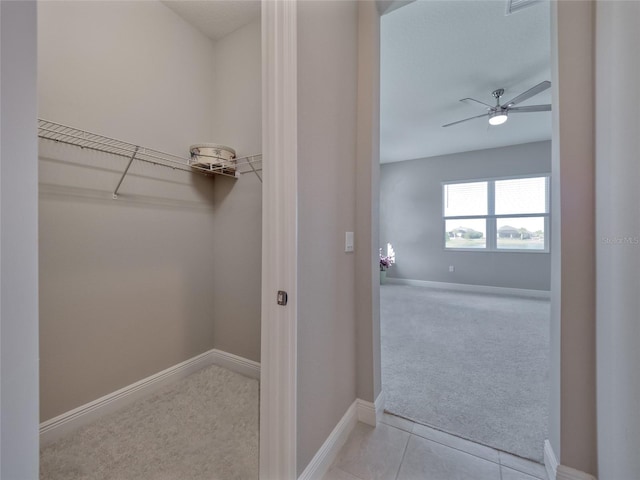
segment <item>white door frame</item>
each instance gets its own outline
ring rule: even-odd
[[[260,434],[260,480],[292,480],[296,478],[297,356],[297,111],[297,0],[262,0],[262,136],[263,158],[262,227],[262,292],[261,359]],[[288,302],[286,306],[276,304],[279,290],[288,292]]]
[[[39,405],[38,382],[38,206],[37,103],[37,5],[35,1],[8,2],[1,1],[0,6],[1,71],[0,132],[0,205],[0,361],[1,365],[0,390],[0,477],[7,479],[38,479],[38,458],[39,448],[38,429]]]

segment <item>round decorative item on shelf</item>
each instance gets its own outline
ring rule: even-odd
[[[227,146],[211,143],[203,143],[190,146],[191,160],[191,166],[196,168],[209,170],[213,172],[221,173],[231,175],[235,175],[236,169],[236,153],[234,149]]]

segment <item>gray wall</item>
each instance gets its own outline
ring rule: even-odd
[[[392,242],[396,253],[396,263],[387,273],[389,277],[430,281],[542,290],[550,290],[550,257],[549,253],[481,252],[457,252],[444,249],[443,240],[444,230],[442,216],[442,182],[449,181],[534,174],[548,174],[551,170],[551,142],[547,141],[394,163],[389,163],[381,165],[380,194],[380,247]],[[448,271],[451,264],[456,270],[452,273]]]
[[[256,361],[260,361],[261,279],[262,237],[262,185],[254,173],[243,175],[239,181],[221,179],[213,187],[215,213],[212,245],[214,262],[210,267],[214,273],[209,291],[214,305],[213,330],[214,347]],[[260,18],[215,42],[214,103],[213,133],[209,135],[215,142],[233,146],[240,156],[262,152],[261,135],[261,36]]]
[[[557,441],[558,427],[560,444],[552,445],[561,464],[593,475],[597,475],[597,466],[595,312],[596,282],[595,211],[594,75],[596,68],[593,49],[594,39],[595,3],[590,1],[578,2],[553,2],[552,9],[557,16],[557,62],[552,67],[552,83],[558,86],[552,93],[554,106],[553,125],[554,149],[552,159],[552,172],[556,182],[551,189],[556,201],[552,203],[552,211],[558,230],[553,232],[552,247],[555,251],[552,274],[551,319],[551,358],[552,382],[550,419],[559,423],[550,425],[550,441]],[[603,95],[608,96],[608,91],[603,88]]]
[[[637,477],[640,470],[640,412],[637,407],[640,400],[640,349],[639,299],[640,283],[640,204],[637,133],[640,129],[640,94],[636,87],[640,82],[640,59],[635,48],[640,42],[640,2],[602,2],[597,5],[596,28],[596,59],[598,66],[596,73],[596,138],[597,250],[597,351],[598,475],[601,480],[608,480]],[[627,102],[632,108],[620,110],[613,107],[618,102]]]
[[[127,160],[40,141],[40,247],[41,420],[45,420],[215,347],[255,360],[259,360],[260,282],[260,185],[256,178],[209,178],[134,162],[117,201],[110,194]],[[217,72],[216,58],[229,70],[231,42],[216,45],[159,2],[44,2],[39,7],[39,116],[186,157],[190,144],[211,141],[235,146],[239,154],[254,153],[260,144],[260,78],[237,82],[232,91],[216,94],[217,84],[228,86],[232,72]],[[237,36],[249,52],[240,58],[243,69],[252,74],[260,68],[259,26],[238,31]],[[217,115],[228,117],[237,98],[244,113],[254,100],[253,115],[218,124]],[[246,136],[235,133],[240,125]]]
[[[1,408],[0,429],[0,478],[7,479],[38,479],[38,310],[37,209],[36,74],[36,2],[0,2],[1,87],[0,130],[1,143],[0,152],[0,233],[0,400]]]
[[[310,1],[298,3],[298,306],[297,469],[301,473],[355,399],[355,255],[344,251],[345,231],[354,231],[355,216],[357,44],[357,3],[350,1]]]

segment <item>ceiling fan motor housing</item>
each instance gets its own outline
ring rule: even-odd
[[[503,96],[504,92],[504,89],[500,88],[493,91],[492,94],[494,98],[499,101],[500,97]]]

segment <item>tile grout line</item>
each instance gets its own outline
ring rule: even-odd
[[[490,449],[496,452],[498,458],[497,462],[462,449],[423,436],[414,432],[415,425],[419,425],[428,428],[432,428],[425,425],[419,424],[415,422],[411,422],[412,424],[411,433],[397,426],[382,421],[380,422],[387,426],[420,438],[457,451],[494,464],[499,466],[501,480],[502,480],[502,467],[504,467],[532,477],[538,480],[544,480],[536,476],[517,467],[506,465],[502,463],[503,452],[494,448],[484,445],[450,434],[446,432],[433,429],[431,429],[452,436],[455,438],[472,443],[479,446]],[[533,463],[538,463],[531,460],[522,458],[522,460]],[[403,461],[406,450],[406,445],[403,454]],[[396,480],[399,473],[399,469],[396,475]]]
[[[492,447],[469,440],[449,433],[442,430],[438,430],[427,425],[422,424],[406,419],[408,421],[412,423],[412,428],[410,434],[414,435],[421,438],[458,451],[475,457],[498,465],[502,465],[501,460],[500,450],[496,449]],[[480,447],[489,449],[496,452],[498,458],[497,462],[460,448],[452,446],[430,438],[423,436],[418,433],[415,433],[415,426],[419,426],[453,437],[462,441],[471,443]],[[406,430],[396,426],[388,424],[383,421],[381,422],[386,425],[406,432]],[[526,473],[525,471],[520,473]]]
[[[383,421],[381,421],[381,423],[389,427],[391,427],[397,429],[406,433],[413,434],[413,427],[412,425],[411,431],[409,431],[395,425],[390,424]]]
[[[498,454],[498,462],[497,462],[467,451],[460,448],[456,447],[425,437],[418,434],[412,434],[423,439],[437,444],[446,447],[477,458],[500,466],[501,464],[499,458]],[[491,447],[486,447],[489,448]],[[524,473],[526,472],[521,472]]]
[[[431,428],[430,427],[412,422],[412,428],[410,433],[408,431],[396,426],[388,424],[383,421],[382,423],[388,426],[410,434],[420,438],[437,444],[475,457],[501,466],[500,460],[500,456],[499,451],[490,447],[481,444],[477,444],[477,445],[494,450],[498,455],[498,463],[491,460],[473,453],[467,451],[460,448],[455,447],[430,438],[425,437],[417,433],[414,433],[414,426],[417,425],[423,426],[427,428]],[[460,437],[442,432],[443,433],[450,435],[461,440],[469,441]]]
[[[404,448],[400,464],[399,463],[398,469],[395,476],[394,475],[394,480],[397,480],[404,460],[408,446],[408,444],[413,434],[409,432],[405,432],[408,433],[407,441]]]
[[[342,469],[339,467],[335,466],[331,468],[334,468],[342,472],[347,474],[347,475],[351,476],[360,480],[365,480],[361,477],[359,476]]]
[[[412,427],[412,431],[411,433],[419,437],[439,444],[476,457],[505,467],[533,477],[539,480],[544,480],[536,476],[513,466],[505,465],[502,461],[503,456],[508,455],[523,461],[544,467],[544,464],[507,452],[502,451],[493,447],[469,440],[444,431],[436,429],[427,425],[414,422],[410,422],[415,426],[420,426],[455,438],[464,442],[468,442],[474,445],[494,451],[497,454],[498,460],[497,462],[468,451],[461,448],[455,447],[434,439],[426,437],[414,432],[414,427]],[[388,425],[396,428],[393,425]]]

